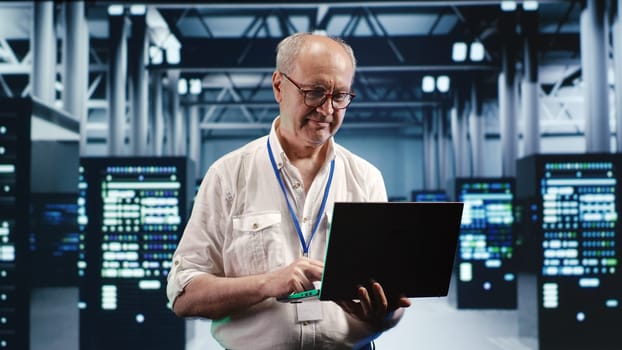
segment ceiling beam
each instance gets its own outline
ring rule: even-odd
[[[351,0],[334,0],[329,3],[330,7],[339,8],[349,8],[362,6],[383,8],[398,7],[423,8],[429,7],[460,6],[498,6],[504,0],[454,0],[448,1],[444,0],[432,1],[427,0],[409,1],[380,1],[358,2],[353,3]],[[254,0],[239,0],[234,3],[244,8],[257,9],[271,9],[278,7],[288,9],[295,9],[302,8],[306,9],[328,4],[324,1],[320,2],[316,1],[270,1],[258,3]],[[205,3],[187,2],[164,3],[156,5],[158,8],[169,9],[177,9],[192,6],[199,8],[231,10],[231,2],[227,1],[217,1],[213,0]],[[540,0],[540,4],[554,4],[566,2],[568,0]]]
[[[271,122],[255,123],[246,123],[224,122],[219,122],[215,123],[201,123],[199,127],[203,130],[241,130],[264,129],[270,129],[272,124]],[[420,125],[415,123],[399,122],[355,122],[357,123],[352,122],[348,123],[344,123],[341,127],[343,129],[348,129],[391,128],[398,128],[419,127]]]
[[[401,109],[410,108],[433,107],[441,105],[439,101],[390,101],[358,102],[354,101],[347,109],[375,109],[382,108]],[[227,107],[261,108],[272,107],[277,108],[277,103],[273,101],[267,101],[247,102],[243,101],[239,102],[207,101],[200,101],[184,100],[179,103],[183,106],[203,106],[208,107],[212,106]]]
[[[451,53],[454,38],[450,36],[419,36],[408,36],[392,37],[390,41],[384,36],[357,37],[353,36],[344,38],[353,48],[357,56],[357,66],[361,69],[365,67],[392,67],[397,70],[406,67],[421,69],[433,69],[438,66],[440,70],[465,70],[488,70],[492,67],[499,67],[500,63],[494,58],[480,62],[452,62]],[[250,68],[261,71],[269,67],[273,70],[274,64],[274,51],[281,38],[276,37],[270,38],[252,38],[184,39],[181,51],[181,64],[177,65],[162,64],[149,66],[150,69],[165,69],[174,68],[186,71],[205,71],[205,69],[229,69]],[[245,58],[241,60],[235,59],[241,57]],[[399,51],[399,55],[394,54]]]

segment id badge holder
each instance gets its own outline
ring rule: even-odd
[[[311,299],[295,303],[296,307],[297,315],[297,322],[302,322],[317,321],[322,320],[323,316],[322,303],[319,299]]]

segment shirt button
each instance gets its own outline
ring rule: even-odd
[[[308,218],[306,217],[303,218],[303,223],[307,223],[308,222]]]
[[[256,230],[259,226],[257,223],[253,223],[252,225],[252,229]]]
[[[304,321],[303,324],[305,326],[309,325],[309,322],[308,321]]]
[[[293,187],[294,189],[298,189],[301,185],[299,182],[295,182],[297,183],[294,183]]]

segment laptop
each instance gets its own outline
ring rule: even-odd
[[[320,288],[292,294],[278,300],[291,302],[311,297],[323,300],[343,300],[358,299],[357,290],[359,285],[368,286],[375,280],[381,284],[388,298],[393,299],[403,295],[410,298],[447,296],[453,268],[453,264],[458,242],[463,206],[462,202],[335,202],[324,264],[324,269]]]

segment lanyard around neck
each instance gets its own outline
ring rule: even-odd
[[[323,214],[327,200],[333,177],[335,159],[331,160],[329,175],[321,204],[318,215],[313,227],[309,238],[309,242],[305,241],[298,219],[288,197],[283,180],[282,179],[273,155],[268,136],[267,146],[268,154],[276,177],[284,196],[288,206],[288,208],[294,224],[301,243],[304,255],[308,257],[308,251],[312,240],[317,230]]]

